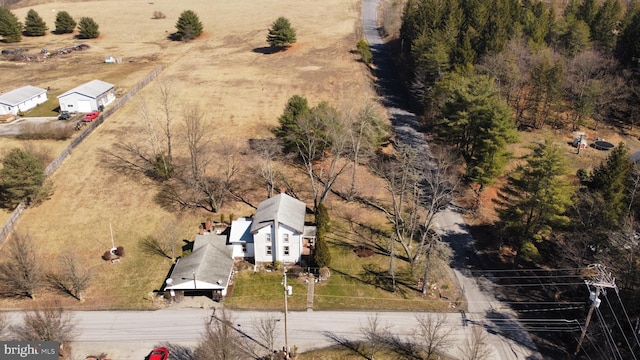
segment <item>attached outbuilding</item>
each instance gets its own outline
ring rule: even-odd
[[[103,111],[101,110],[116,99],[114,85],[100,80],[93,80],[66,92],[58,96],[61,111],[68,111],[72,113],[80,112],[83,113],[94,111]]]
[[[25,112],[32,109],[48,100],[47,95],[47,90],[33,86],[27,85],[0,95],[0,115],[12,114],[17,115],[20,111]]]
[[[206,295],[216,300],[226,296],[227,289],[231,282],[234,261],[232,256],[233,250],[232,246],[227,245],[227,236],[209,233],[196,235],[192,252],[184,257],[179,258],[170,273],[165,290],[172,292],[180,291],[195,295]]]

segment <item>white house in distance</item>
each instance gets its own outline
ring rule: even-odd
[[[233,246],[233,257],[238,258],[252,259],[257,263],[271,263],[277,261],[288,264],[299,263],[303,255],[309,255],[314,245],[316,230],[316,226],[305,226],[306,204],[284,193],[282,193],[260,203],[253,218],[241,218],[232,222],[229,237],[229,244]]]
[[[114,85],[100,80],[92,80],[66,92],[58,96],[60,107],[60,111],[68,111],[72,113],[81,112],[83,113],[93,111],[99,111],[101,106],[104,108],[116,99]]]
[[[20,111],[25,112],[47,101],[47,90],[33,86],[27,85],[0,95],[0,115],[14,114],[15,116]]]

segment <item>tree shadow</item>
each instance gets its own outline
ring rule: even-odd
[[[261,54],[266,55],[268,55],[280,52],[286,50],[286,48],[284,47],[275,47],[270,46],[266,47],[259,47],[252,49],[252,52]]]

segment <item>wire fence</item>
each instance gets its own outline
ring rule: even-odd
[[[73,139],[65,149],[63,149],[59,155],[49,163],[45,170],[47,177],[51,176],[62,164],[75,148],[80,144],[99,126],[114,113],[124,105],[145,86],[162,72],[163,67],[159,66],[138,83],[106,110],[88,126],[84,129],[82,133]],[[21,215],[27,206],[25,202],[21,202],[14,210],[4,225],[0,230],[0,244],[2,244],[13,230]]]

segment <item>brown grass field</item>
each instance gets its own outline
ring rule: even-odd
[[[12,9],[22,21],[30,8],[36,10],[52,30],[56,11],[66,10],[77,20],[83,16],[92,17],[100,26],[101,37],[91,40],[77,40],[73,34],[25,38],[19,44],[3,44],[2,47],[27,47],[30,54],[38,53],[41,48],[54,49],[81,43],[88,43],[91,49],[49,59],[41,63],[18,63],[0,62],[1,92],[29,84],[50,89],[50,99],[85,81],[99,79],[116,84],[116,93],[123,94],[160,64],[166,69],[138,95],[139,99],[152,96],[156,82],[170,82],[175,94],[175,113],[178,117],[186,106],[198,106],[204,110],[211,125],[206,135],[213,142],[244,146],[247,139],[270,136],[269,128],[276,125],[287,99],[294,94],[306,96],[312,106],[324,100],[339,108],[358,108],[375,97],[367,69],[351,51],[357,41],[355,30],[359,25],[359,0],[327,0],[320,4],[295,0],[250,1],[152,1],[109,0],[78,2],[29,2],[35,5]],[[159,223],[177,215],[194,231],[207,214],[199,213],[171,214],[154,203],[155,187],[149,180],[123,176],[101,165],[100,149],[107,149],[119,139],[142,140],[135,124],[139,108],[135,98],[109,119],[82,144],[53,176],[55,192],[51,199],[23,213],[18,231],[27,232],[38,242],[43,261],[53,265],[61,252],[75,252],[94,269],[96,277],[82,308],[154,308],[150,293],[160,288],[171,264],[170,260],[146,255],[138,250],[136,243],[154,230]],[[298,42],[286,52],[264,54],[268,27],[279,16],[288,17],[296,29]],[[179,14],[186,9],[195,10],[204,26],[206,32],[194,41],[186,43],[169,40]],[[110,264],[99,258],[111,245],[109,225],[113,227],[115,245],[125,246],[126,255],[120,264]],[[81,304],[67,296],[54,296],[48,291],[35,301],[50,300],[53,296],[72,308]],[[238,216],[252,213],[249,207],[232,204],[221,212]],[[55,156],[66,144],[44,142],[43,146]],[[1,300],[0,308],[28,306],[24,301]],[[0,153],[16,145],[16,140],[0,139]],[[122,64],[103,64],[105,56],[123,58]],[[164,12],[166,19],[151,19],[154,11]],[[6,219],[7,213],[2,213],[0,220]]]

